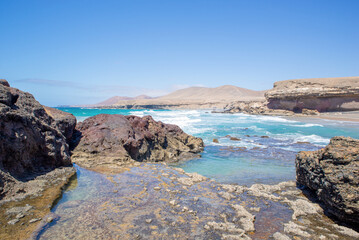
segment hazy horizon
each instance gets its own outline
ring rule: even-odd
[[[143,94],[155,97],[163,95],[182,88],[194,86],[213,87],[224,85],[232,85],[253,90],[264,90],[272,88],[274,82],[288,79],[338,77],[358,76],[359,68],[358,60],[359,24],[357,13],[359,2],[354,0],[338,1],[286,1],[282,0],[268,1],[263,0],[247,1],[227,0],[161,1],[157,0],[149,1],[49,1],[41,0],[27,1],[23,0],[17,1],[4,0],[0,2],[0,27],[2,34],[0,45],[2,56],[0,60],[0,77],[8,80],[12,86],[31,93],[44,105],[54,106],[61,105],[93,104],[114,96],[127,96],[132,97]]]

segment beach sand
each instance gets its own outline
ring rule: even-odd
[[[359,111],[348,111],[346,112],[328,112],[322,113],[319,115],[305,115],[287,116],[284,118],[288,119],[296,120],[305,119],[320,119],[338,121],[342,121],[359,122]]]

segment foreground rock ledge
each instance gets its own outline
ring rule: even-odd
[[[296,160],[297,182],[314,191],[319,200],[323,202],[327,208],[328,212],[339,218],[340,220],[354,224],[359,224],[359,140],[343,137],[334,137],[326,148],[312,152],[300,152],[297,156]]]
[[[27,239],[31,233],[46,214],[48,214],[53,203],[60,196],[62,187],[66,184],[69,178],[76,173],[71,163],[68,141],[69,142],[76,124],[76,118],[71,114],[43,106],[30,94],[11,87],[6,80],[0,78],[0,227],[0,239]]]
[[[85,167],[91,168],[103,164],[115,164],[136,161],[141,162],[146,161],[156,162],[161,161],[176,161],[199,157],[198,153],[202,151],[204,146],[202,139],[194,137],[183,132],[177,125],[165,124],[159,121],[154,121],[151,116],[142,117],[102,114],[88,118],[83,122],[78,124],[77,131],[74,136],[74,148],[72,158],[73,162]]]

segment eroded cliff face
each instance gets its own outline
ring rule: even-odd
[[[79,165],[89,168],[101,165],[115,164],[123,162],[138,161],[149,161],[153,162],[164,161],[176,161],[196,157],[198,153],[202,151],[204,146],[202,139],[194,137],[183,132],[177,125],[165,124],[159,121],[154,121],[150,115],[144,117],[101,114],[87,119],[78,125],[74,140],[75,147],[73,151],[72,160]]]
[[[349,222],[358,225],[359,223],[359,140],[343,137],[334,137],[326,148],[312,152],[301,152],[297,155],[296,162],[296,168],[297,182],[305,186],[314,191],[319,200],[323,202],[329,212],[345,222]]]
[[[268,102],[268,108],[273,109],[282,109],[296,112],[300,112],[304,109],[318,110],[319,112],[332,111],[344,111],[359,110],[359,77],[345,77],[341,78],[329,78],[307,79],[303,79],[291,80],[276,82],[273,89],[267,91],[265,95]]]

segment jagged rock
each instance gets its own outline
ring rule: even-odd
[[[329,212],[345,222],[359,224],[359,141],[351,138],[339,137],[333,137],[329,145],[323,149],[312,152],[300,152],[296,158],[296,168],[297,182],[305,186],[314,191],[319,200],[323,202],[327,208]]]
[[[6,81],[2,80],[0,86],[0,184],[0,199],[10,192],[14,195],[18,191],[24,190],[14,188],[14,184],[26,182],[28,178],[32,178],[37,175],[48,172],[58,167],[71,165],[68,142],[65,135],[70,138],[71,129],[76,123],[76,119],[72,116],[72,124],[68,126],[67,132],[56,124],[56,120],[47,114],[43,106],[29,93],[10,87]]]
[[[102,163],[106,164],[119,162],[138,161],[150,161],[154,162],[163,161],[175,161],[197,157],[199,152],[203,150],[204,145],[202,139],[191,136],[183,132],[178,126],[155,121],[149,116],[143,117],[101,114],[87,119],[78,125],[76,137],[74,139],[76,147],[73,152],[73,161],[85,167],[92,167]]]
[[[70,142],[73,134],[73,132],[76,126],[76,118],[71,114],[57,109],[44,106],[45,112],[55,120],[53,124],[56,127],[61,131],[66,138],[68,142]]]
[[[9,82],[8,84],[7,80],[3,79],[0,79],[0,85],[7,86],[5,87],[10,87]]]
[[[266,92],[265,95],[268,102],[268,107],[271,109],[281,109],[290,110],[296,112],[302,112],[303,109],[307,109],[316,110],[320,112],[329,111],[336,111],[359,110],[359,77],[343,77],[341,78],[328,78],[306,79],[302,79],[282,81],[274,83],[274,88]]]

